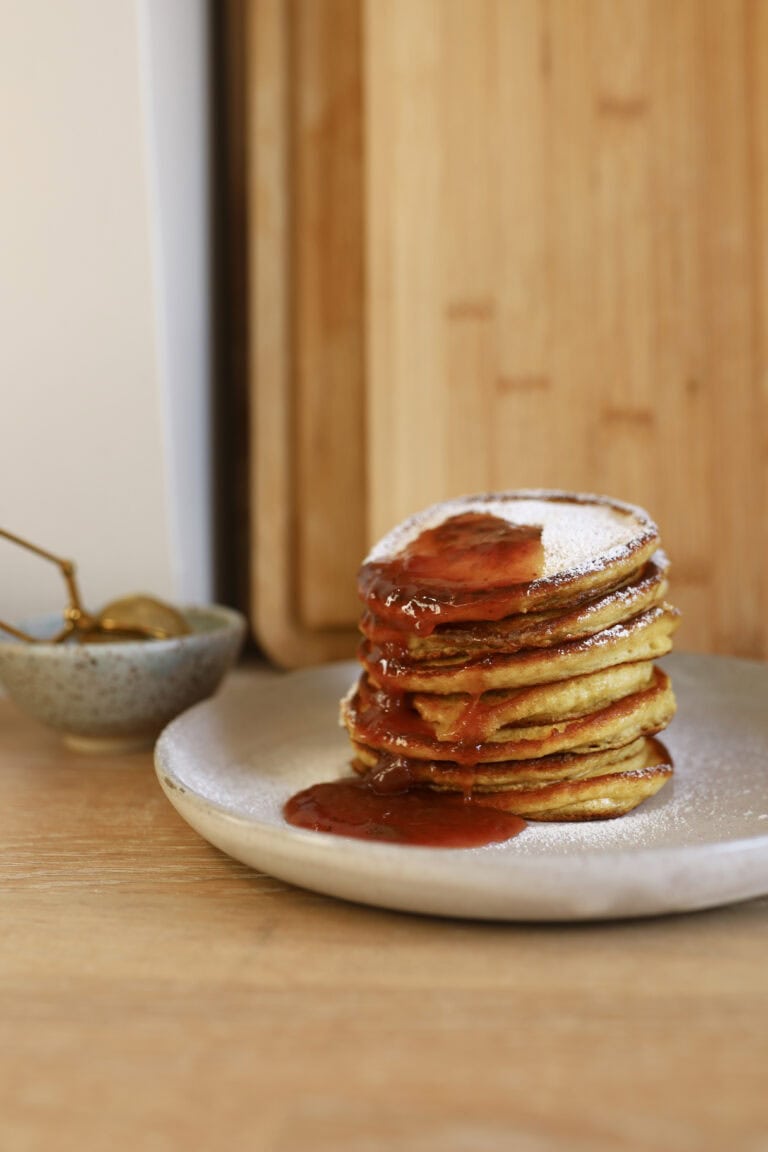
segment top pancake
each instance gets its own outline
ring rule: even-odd
[[[454,662],[470,659],[477,655],[498,652],[512,653],[523,648],[544,647],[589,636],[641,613],[663,600],[668,587],[667,575],[669,563],[664,553],[657,551],[637,579],[572,606],[512,615],[495,622],[465,622],[437,627],[429,636],[410,633],[383,625],[369,612],[364,613],[359,626],[363,635],[387,654],[413,661],[450,660]]]
[[[604,497],[555,491],[523,490],[465,497],[439,503],[406,520],[387,535],[373,548],[360,571],[360,594],[370,612],[394,628],[428,635],[439,625],[461,621],[498,620],[511,614],[556,608],[619,586],[640,572],[659,544],[658,528],[642,509]],[[449,576],[433,581],[398,575],[398,561],[422,534],[452,518],[469,513],[491,515],[516,526],[541,528],[542,559],[535,579],[523,582],[471,588]]]

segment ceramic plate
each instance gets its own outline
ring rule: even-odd
[[[504,844],[466,850],[421,848],[366,842],[296,829],[282,820],[282,804],[292,793],[315,782],[346,774],[349,751],[346,734],[337,723],[338,700],[357,674],[354,664],[336,664],[253,682],[233,680],[219,696],[190,710],[164,730],[156,747],[156,770],[163,789],[180,814],[208,841],[240,861],[283,880],[336,897],[404,911],[473,918],[519,920],[572,920],[642,916],[700,909],[768,894],[768,664],[714,657],[675,655],[664,660],[678,697],[678,714],[664,737],[676,763],[676,776],[658,795],[622,819],[582,824],[529,824],[518,837]]]

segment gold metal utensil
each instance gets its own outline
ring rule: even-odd
[[[190,629],[183,615],[173,606],[147,595],[133,595],[112,601],[94,615],[83,608],[75,573],[74,563],[37,546],[12,533],[0,528],[0,536],[54,564],[59,568],[66,585],[69,602],[63,613],[61,629],[53,636],[42,640],[0,619],[0,629],[22,640],[32,643],[60,643],[71,637],[82,643],[92,643],[149,639],[167,639],[189,633]]]

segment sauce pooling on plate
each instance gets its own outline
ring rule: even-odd
[[[470,798],[423,790],[388,793],[377,792],[369,779],[344,778],[340,780],[317,784],[293,796],[285,805],[284,813],[287,822],[302,828],[373,841],[448,848],[466,848],[482,846],[507,840],[518,834],[526,825],[520,817],[475,803]]]

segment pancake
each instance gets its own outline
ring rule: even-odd
[[[573,605],[637,577],[661,543],[657,527],[644,510],[606,497],[551,491],[527,490],[459,498],[433,506],[401,523],[372,549],[359,573],[358,586],[367,609],[376,618],[417,634],[430,634],[438,624],[502,619],[508,615]],[[448,540],[439,555],[440,540],[429,535],[452,520],[471,517],[490,518],[522,530],[537,529],[542,549],[533,578],[521,578],[512,565],[473,565],[470,547],[463,552]],[[438,560],[434,565],[426,562],[430,556]]]
[[[645,765],[632,771],[608,773],[586,779],[569,779],[535,788],[489,793],[479,793],[475,799],[477,803],[497,808],[537,821],[578,821],[614,818],[628,813],[645,800],[656,794],[673,774],[671,759],[664,745],[658,740],[647,740]]]
[[[668,675],[656,668],[649,687],[614,702],[601,709],[573,719],[536,725],[503,726],[487,742],[478,742],[473,731],[471,742],[441,741],[435,735],[429,724],[404,702],[395,705],[387,695],[371,691],[363,678],[356,693],[344,703],[342,716],[351,738],[356,742],[378,750],[417,759],[439,758],[473,764],[505,760],[520,760],[543,757],[562,752],[586,752],[618,747],[639,737],[661,731],[674,716],[675,702]]]
[[[570,679],[518,689],[488,692],[478,697],[459,694],[445,695],[413,694],[410,703],[420,715],[431,724],[439,740],[459,739],[470,727],[482,740],[489,740],[500,727],[511,724],[571,719],[602,708],[614,701],[649,686],[654,674],[654,665],[648,660],[613,667]]]
[[[656,738],[644,738],[631,758],[619,757],[612,761],[605,754],[601,770],[579,773],[571,763],[568,775],[512,780],[492,789],[473,781],[471,789],[459,789],[450,781],[451,767],[441,778],[439,765],[429,765],[432,774],[424,771],[416,786],[435,791],[462,791],[475,803],[504,810],[534,821],[577,821],[614,818],[625,814],[658,791],[673,774],[671,758],[664,745]],[[359,758],[353,764],[359,772],[371,771]]]
[[[495,792],[507,787],[522,784],[529,786],[566,779],[579,779],[602,775],[609,772],[635,770],[646,766],[647,740],[641,737],[628,744],[618,748],[583,754],[563,753],[537,759],[465,765],[445,760],[410,760],[404,757],[394,757],[354,742],[355,757],[351,764],[360,775],[368,775],[375,785],[385,791],[392,791],[392,776],[397,788],[404,781],[407,786],[431,785],[437,790],[451,790],[467,795],[490,791]]]
[[[545,647],[589,636],[639,614],[663,600],[668,588],[669,561],[664,553],[658,550],[636,579],[569,608],[516,614],[498,621],[463,623],[452,626],[439,626],[428,636],[396,630],[368,612],[363,615],[359,629],[367,640],[378,645],[385,654],[415,662],[450,659],[457,664],[477,654],[497,652],[511,653],[528,647]]]
[[[586,638],[547,648],[525,649],[509,655],[496,653],[462,662],[441,661],[413,664],[383,655],[367,641],[363,641],[359,651],[360,659],[374,685],[398,691],[444,693],[464,692],[476,695],[492,690],[524,687],[578,676],[619,664],[659,658],[671,650],[673,634],[679,624],[679,610],[664,602],[629,620]]]

